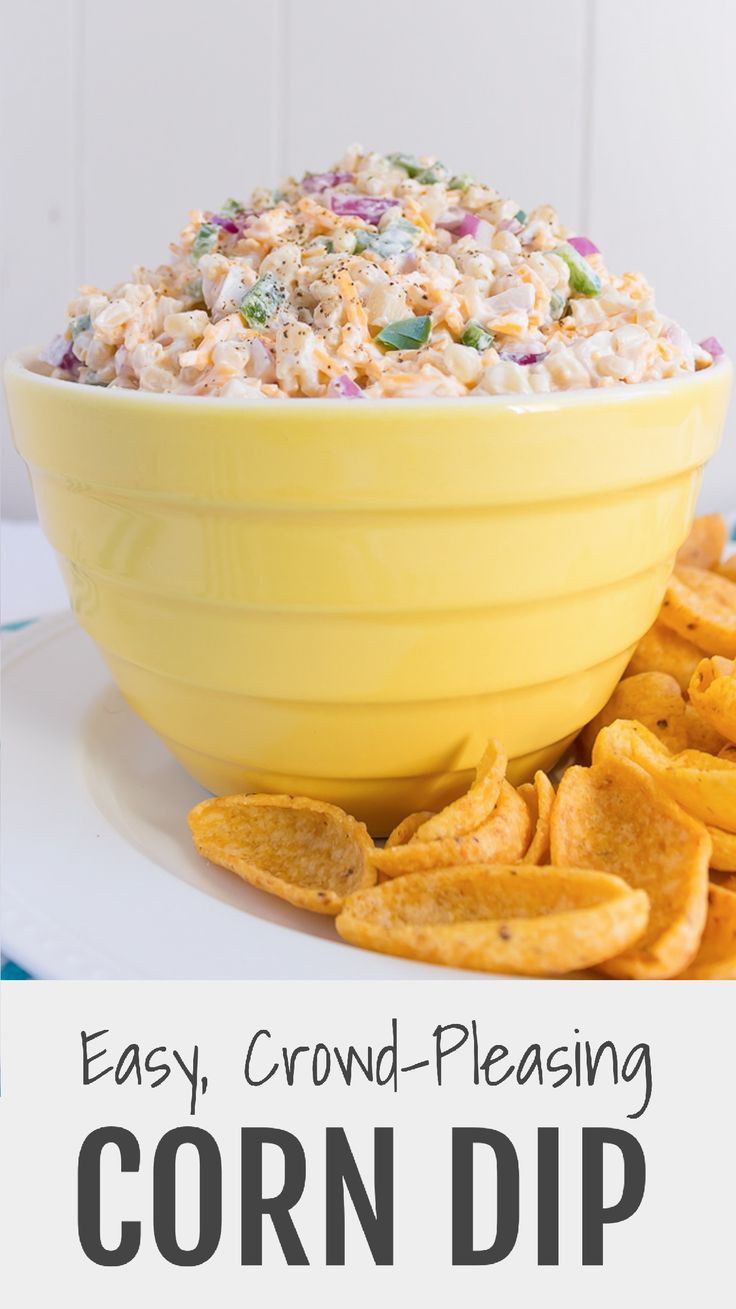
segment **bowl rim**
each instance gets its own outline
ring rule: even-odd
[[[729,356],[720,356],[710,367],[676,377],[630,384],[621,383],[606,387],[592,387],[527,394],[475,395],[460,397],[364,397],[357,406],[354,399],[343,397],[280,397],[276,399],[254,399],[206,395],[196,396],[172,392],[161,393],[118,387],[80,385],[36,371],[31,364],[40,362],[40,347],[30,347],[10,353],[4,361],[4,378],[16,377],[51,390],[74,391],[84,403],[97,403],[102,395],[110,395],[126,404],[151,404],[174,408],[179,405],[251,412],[266,414],[274,410],[278,413],[289,410],[341,413],[347,408],[351,413],[390,409],[396,411],[427,409],[447,411],[489,409],[515,412],[542,411],[619,404],[645,397],[655,398],[667,396],[683,388],[702,388],[712,383],[714,379],[734,372]]]

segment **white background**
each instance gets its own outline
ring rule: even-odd
[[[215,0],[2,0],[0,62],[3,212],[0,240],[0,353],[49,338],[63,323],[63,308],[81,281],[109,285],[128,276],[134,264],[160,262],[192,207],[218,206],[228,194],[246,195],[253,184],[328,166],[352,140],[380,149],[437,152],[453,168],[473,171],[527,208],[550,200],[567,223],[596,239],[613,269],[640,268],[653,280],[661,308],[679,318],[696,339],[716,333],[732,355],[736,347],[736,170],[734,166],[736,7],[732,0],[542,0],[462,0]],[[732,406],[727,443],[706,474],[701,508],[729,508],[736,500],[736,408]],[[25,470],[12,450],[3,414],[3,510],[14,517],[33,513]]]
[[[171,1303],[184,1309],[209,1303],[363,1307],[411,1303],[436,1309],[455,1303],[609,1309],[658,1305],[681,1309],[725,1303],[733,1286],[733,1233],[736,1156],[732,1098],[736,1067],[732,1020],[733,989],[726,983],[425,983],[306,983],[296,992],[291,984],[16,983],[3,985],[3,1096],[0,1102],[3,1184],[0,1196],[3,1290],[9,1303],[27,1309],[67,1300],[81,1309]],[[623,1054],[641,1040],[652,1046],[653,1096],[643,1117],[628,1119],[643,1103],[639,1081],[612,1089],[607,1079],[591,1089],[520,1087],[511,1078],[499,1088],[474,1087],[467,1049],[447,1063],[447,1083],[438,1091],[425,1071],[409,1074],[396,1093],[358,1081],[347,1092],[339,1080],[317,1090],[301,1078],[291,1091],[279,1080],[252,1091],[242,1081],[243,1057],[256,1029],[270,1028],[274,1044],[385,1044],[393,1015],[398,1018],[401,1062],[432,1056],[435,1024],[478,1020],[483,1048],[499,1042],[518,1056],[534,1040],[548,1050],[575,1040],[574,1028],[595,1045],[610,1038]],[[195,1270],[165,1264],[154,1247],[150,1223],[152,1151],[165,1130],[189,1122],[189,1091],[181,1074],[155,1091],[103,1081],[82,1088],[79,1032],[109,1028],[108,1049],[116,1058],[128,1043],[175,1046],[188,1057],[196,1040],[210,1085],[194,1121],[218,1138],[224,1173],[223,1236],[213,1261]],[[499,1128],[513,1139],[520,1162],[521,1224],[516,1249],[495,1267],[450,1267],[450,1132],[459,1125]],[[272,1235],[264,1241],[264,1269],[241,1269],[239,1241],[239,1139],[245,1125],[283,1127],[298,1134],[307,1152],[307,1189],[293,1214],[312,1266],[287,1268]],[[348,1204],[347,1268],[324,1268],[324,1125],[344,1125],[359,1162],[369,1175],[373,1126],[395,1127],[395,1267],[375,1268]],[[580,1142],[582,1125],[624,1128],[637,1136],[646,1156],[648,1179],[644,1201],[631,1220],[605,1229],[603,1267],[580,1266]],[[122,1269],[102,1269],[84,1259],[76,1235],[76,1160],[83,1137],[103,1123],[129,1127],[142,1143],[141,1173],[121,1178],[112,1161],[103,1171],[103,1239],[114,1245],[121,1217],[143,1220],[143,1245],[136,1260]],[[536,1132],[539,1125],[560,1127],[560,1266],[536,1268]],[[181,1165],[181,1244],[197,1241],[191,1199],[198,1185],[195,1169]],[[604,1175],[604,1202],[611,1205],[621,1192],[615,1151]],[[276,1194],[281,1178],[266,1177]],[[492,1209],[486,1211],[490,1241]]]

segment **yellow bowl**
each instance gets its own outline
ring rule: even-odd
[[[99,646],[125,698],[206,788],[219,793],[253,790],[296,792],[342,804],[380,835],[411,809],[435,808],[460,792],[489,735],[501,737],[510,752],[514,781],[554,762],[574,734],[603,705],[636,643],[657,612],[674,555],[689,529],[703,465],[718,446],[732,371],[726,362],[684,380],[542,396],[430,401],[287,401],[252,403],[106,390],[60,382],[33,372],[28,353],[10,360],[5,374],[15,440],[30,468],[41,522],[61,561],[74,611]]]

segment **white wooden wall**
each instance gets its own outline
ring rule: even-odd
[[[736,73],[736,0],[355,0],[26,0],[1,0],[0,124],[3,137],[0,352],[47,339],[60,326],[64,304],[81,281],[108,284],[126,276],[136,262],[160,262],[191,206],[217,206],[228,194],[245,195],[256,182],[276,182],[288,172],[324,168],[354,139],[382,150],[435,151],[456,169],[473,171],[525,206],[551,200],[566,221],[595,238],[613,268],[641,267],[655,284],[660,304],[699,338],[713,333],[736,353]],[[702,501],[707,508],[736,505],[736,403],[724,449],[708,470]],[[3,511],[18,517],[33,512],[24,471],[11,448],[3,415]]]

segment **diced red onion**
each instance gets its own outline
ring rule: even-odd
[[[448,208],[436,221],[436,227],[444,229],[454,233],[457,231],[467,212],[467,211],[456,205]]]
[[[362,389],[346,374],[344,374],[331,381],[328,387],[328,395],[340,398],[364,398]]]
[[[498,224],[498,231],[508,231],[515,235],[523,229],[523,226],[517,218],[513,217],[502,221]]]
[[[367,223],[376,226],[387,210],[397,207],[400,202],[392,197],[386,197],[359,195],[333,194],[331,198],[331,207],[333,212],[342,216],[357,216]]]
[[[482,220],[474,213],[466,211],[457,227],[457,232],[459,236],[469,235],[475,237]]]
[[[571,246],[583,257],[587,258],[588,256],[600,253],[598,247],[586,237],[582,236],[574,236],[567,238],[567,243]]]
[[[40,360],[52,366],[71,373],[77,373],[79,366],[79,361],[73,352],[71,343],[64,335],[56,335],[40,355]]]
[[[212,215],[211,221],[222,228],[230,234],[238,234],[241,230],[237,222],[229,217],[224,217],[220,215]]]
[[[329,172],[308,175],[301,182],[302,190],[307,193],[318,193],[341,184],[352,182],[354,178],[354,174],[347,172]]]
[[[76,376],[80,367],[80,363],[70,346],[58,366],[65,371]]]
[[[712,336],[699,341],[700,348],[708,352],[714,360],[725,354],[724,349],[716,337]]]
[[[518,354],[508,351],[500,351],[499,356],[502,360],[516,363],[523,366],[532,365],[540,362],[546,358],[550,351],[533,352],[524,354]]]
[[[489,223],[474,213],[457,207],[449,209],[437,222],[436,226],[449,231],[459,238],[468,235],[472,236],[476,243],[483,248],[489,248],[493,235],[493,229]]]
[[[493,229],[490,223],[486,220],[473,213],[467,212],[456,230],[459,238],[469,234],[480,248],[490,248],[493,235]]]

